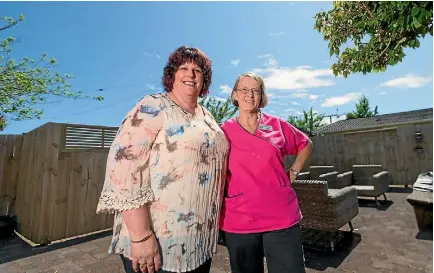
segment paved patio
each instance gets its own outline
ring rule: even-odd
[[[406,196],[413,190],[401,188],[394,188],[387,195],[390,201],[385,203],[382,210],[376,210],[374,201],[360,200],[360,214],[354,219],[353,223],[355,230],[352,237],[343,241],[335,254],[331,256],[324,252],[308,248],[305,252],[307,269],[307,273],[318,272],[354,272],[369,273],[394,272],[398,273],[427,272],[433,272],[432,251],[433,247],[432,236],[432,231],[418,232],[413,210],[411,206],[405,201]],[[32,248],[18,238],[7,241],[0,242],[0,273],[63,272],[67,273],[80,272],[123,272],[122,265],[118,257],[106,253],[110,238],[110,232],[99,234],[42,247]],[[224,247],[219,247],[219,251],[213,262],[212,273],[230,272],[227,252]]]

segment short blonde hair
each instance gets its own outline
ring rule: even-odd
[[[238,76],[237,80],[235,82],[231,95],[231,100],[234,106],[238,107],[239,106],[237,101],[235,100],[234,95],[238,87],[239,82],[241,78],[245,77],[249,77],[257,81],[258,84],[261,91],[261,100],[259,106],[259,108],[264,108],[268,103],[268,99],[264,82],[263,78],[258,74],[253,72],[247,72]]]

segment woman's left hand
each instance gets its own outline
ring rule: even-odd
[[[293,173],[289,171],[288,173],[290,178],[290,180],[291,182],[295,180],[296,178],[296,177]]]

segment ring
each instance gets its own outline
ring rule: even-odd
[[[154,266],[154,263],[150,262],[152,263],[147,263],[148,266]]]

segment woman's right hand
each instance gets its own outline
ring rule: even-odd
[[[161,267],[161,257],[157,240],[154,234],[151,237],[143,242],[137,243],[131,243],[131,252],[132,266],[135,272],[139,272],[139,268],[144,273],[153,273],[158,271]]]

